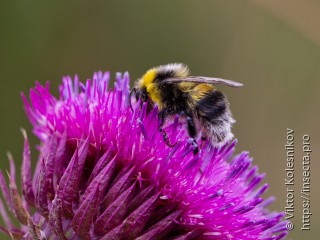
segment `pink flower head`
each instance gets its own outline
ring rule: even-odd
[[[25,138],[22,169],[22,199],[18,193],[15,181],[14,165],[12,161],[8,188],[1,172],[0,183],[6,206],[0,201],[0,213],[6,225],[0,227],[3,232],[20,239],[150,239],[283,239],[287,233],[282,213],[267,211],[266,206],[272,202],[273,198],[263,200],[262,195],[268,188],[268,184],[260,185],[265,174],[259,174],[256,166],[252,166],[251,159],[246,151],[233,157],[236,140],[218,149],[206,142],[201,146],[198,154],[194,156],[192,143],[187,134],[185,124],[180,121],[178,116],[168,122],[165,128],[171,142],[178,143],[173,147],[168,147],[158,129],[157,108],[146,114],[147,104],[134,103],[132,112],[129,106],[129,74],[117,74],[114,89],[109,89],[109,73],[98,72],[83,85],[76,76],[73,81],[70,77],[65,77],[61,86],[59,100],[49,92],[49,85],[42,86],[37,82],[35,88],[30,90],[30,102],[23,96],[26,112],[34,128],[34,133],[41,141],[39,157],[34,174],[31,170],[30,150],[27,136],[24,131]],[[12,211],[20,223],[19,227],[15,226],[8,217],[6,208]]]

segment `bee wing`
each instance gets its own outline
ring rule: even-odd
[[[180,78],[169,78],[162,81],[162,82],[175,83],[185,82],[204,83],[216,85],[217,84],[225,85],[238,88],[238,87],[242,87],[244,85],[241,83],[225,79],[208,77],[200,76],[188,76],[190,77]]]

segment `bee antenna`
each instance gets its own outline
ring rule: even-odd
[[[136,96],[136,88],[132,88],[129,95],[129,104],[132,111],[133,111],[133,109],[131,101],[131,98],[133,91]]]

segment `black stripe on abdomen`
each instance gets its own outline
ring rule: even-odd
[[[225,114],[227,110],[228,106],[227,102],[224,96],[220,91],[216,90],[207,93],[205,97],[199,101],[197,103],[195,107],[199,112],[201,118],[204,118],[209,122],[215,123],[215,120]]]

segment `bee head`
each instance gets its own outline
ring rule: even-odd
[[[135,86],[136,90],[136,100],[140,99],[142,103],[148,101],[150,101],[148,105],[156,103],[159,104],[160,99],[159,96],[158,90],[155,82],[156,80],[157,73],[157,69],[155,68],[151,68],[153,69],[148,70],[137,82]]]
[[[141,108],[144,102],[148,102],[147,111],[148,114],[153,108],[154,106],[154,104],[150,99],[147,92],[146,88],[136,88],[134,87],[131,91],[130,93],[129,102],[131,110],[133,111],[132,105],[131,102],[131,97],[133,92],[135,95],[136,101],[138,102],[140,98],[140,106]]]
[[[147,111],[149,112],[153,107],[155,103],[159,104],[160,99],[159,97],[158,90],[157,90],[155,82],[157,74],[157,70],[154,68],[149,70],[136,82],[135,89],[135,94],[137,102],[140,98],[141,103],[141,107],[144,102],[148,102],[148,107]]]
[[[149,101],[147,100],[149,99],[148,94],[146,88],[138,88],[136,91],[135,95],[136,99],[137,102],[139,99],[143,102]]]

